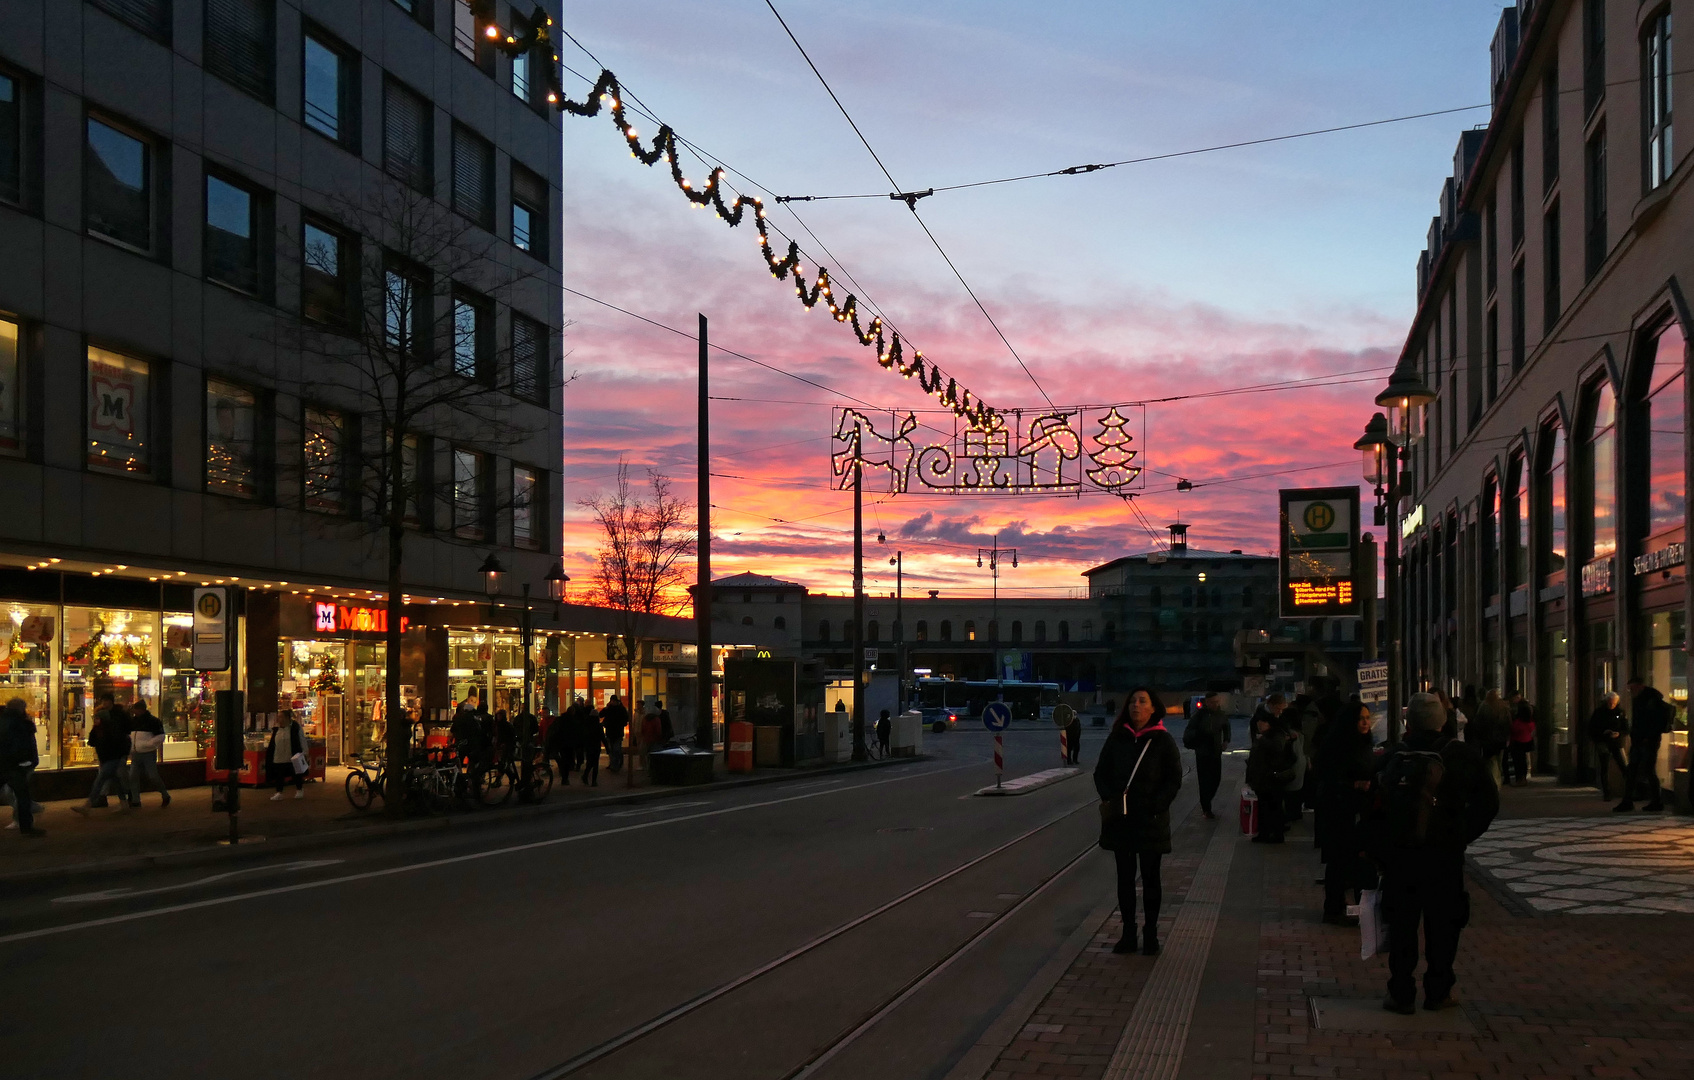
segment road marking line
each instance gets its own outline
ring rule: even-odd
[[[344,861],[340,859],[303,860],[251,867],[211,875],[188,882],[140,890],[125,887],[53,898],[51,902],[57,904],[87,903],[118,899],[129,899],[166,892],[195,888],[233,877],[268,872],[310,869],[338,864]]]
[[[689,801],[669,804],[633,810],[628,810],[609,813],[604,816],[610,818],[624,818],[644,816],[678,809],[709,805],[709,801]]]
[[[1173,1080],[1177,1076],[1203,973],[1208,958],[1237,840],[1229,829],[1215,832],[1175,921],[1167,941],[1139,997],[1104,1076],[1108,1080]]]
[[[789,803],[825,795],[878,786],[975,767],[973,763],[919,772],[907,772],[900,776],[829,790],[823,790],[766,801],[635,823],[564,837],[560,837],[406,865],[185,903],[0,936],[0,944],[37,939],[101,926],[112,925],[239,902],[323,888],[339,884],[390,877],[413,872],[653,828],[683,822]]]

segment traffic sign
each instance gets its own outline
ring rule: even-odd
[[[1062,729],[1068,727],[1076,716],[1075,708],[1065,703],[1061,703],[1055,706],[1053,714],[1053,720],[1056,726]]]
[[[992,732],[1001,732],[1008,728],[1012,718],[1011,710],[1008,705],[1000,701],[995,701],[987,704],[984,708],[982,716],[985,727]]]

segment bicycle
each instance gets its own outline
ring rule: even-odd
[[[377,797],[384,795],[386,782],[385,760],[380,751],[371,751],[361,755],[352,762],[345,784],[345,790],[348,800],[355,810],[362,811],[369,809]]]
[[[490,807],[500,806],[509,802],[514,792],[522,791],[522,781],[515,759],[508,757],[487,767],[478,778],[477,793],[482,805]],[[549,794],[555,778],[551,763],[537,750],[531,760],[528,798],[532,801],[542,801]]]

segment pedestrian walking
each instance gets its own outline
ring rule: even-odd
[[[582,702],[581,716],[583,721],[578,729],[578,749],[583,759],[582,782],[589,786],[597,786],[604,731],[601,722],[595,712],[586,702]]]
[[[608,769],[615,774],[620,771],[623,765],[625,733],[631,719],[630,713],[615,693],[598,715],[604,732],[604,739],[608,754]]]
[[[1257,732],[1250,751],[1246,769],[1246,780],[1258,797],[1259,824],[1252,842],[1274,844],[1284,843],[1286,799],[1288,788],[1295,776],[1295,756],[1290,744],[1295,737],[1282,724],[1280,717],[1281,709],[1273,710],[1267,707],[1256,713],[1254,725]]]
[[[32,773],[40,761],[34,721],[28,714],[27,704],[22,697],[13,697],[0,710],[0,785],[9,791],[15,825],[22,836],[33,838],[45,837],[45,831],[35,826],[34,819],[39,804],[34,803],[31,788]]]
[[[1670,728],[1673,711],[1659,690],[1646,685],[1640,676],[1630,678],[1627,685],[1632,697],[1630,724],[1629,774],[1622,800],[1613,811],[1635,810],[1634,799],[1638,792],[1645,792],[1646,802],[1640,809],[1654,813],[1663,809],[1661,784],[1657,774],[1657,760],[1664,733]]]
[[[1620,696],[1614,692],[1608,692],[1590,716],[1586,733],[1596,748],[1598,778],[1602,799],[1608,801],[1612,798],[1610,765],[1615,764],[1623,793],[1629,793],[1629,769],[1623,753],[1625,738],[1629,732],[1629,722],[1620,706]]]
[[[1434,694],[1414,693],[1406,709],[1407,733],[1398,747],[1385,758],[1377,778],[1381,794],[1369,823],[1369,851],[1382,872],[1382,910],[1388,926],[1390,976],[1383,1008],[1402,1014],[1415,1013],[1420,922],[1423,932],[1425,1010],[1453,1008],[1454,966],[1461,932],[1469,918],[1469,898],[1463,887],[1464,849],[1485,832],[1499,809],[1499,794],[1480,754],[1472,745],[1440,736],[1448,718]]]
[[[1178,745],[1161,723],[1166,708],[1150,688],[1133,689],[1100,751],[1093,781],[1101,801],[1102,825],[1099,846],[1114,853],[1117,871],[1117,894],[1123,929],[1113,953],[1124,954],[1136,951],[1135,910],[1135,880],[1140,872],[1143,916],[1141,953],[1151,956],[1160,952],[1157,923],[1162,898],[1161,855],[1171,852],[1170,807],[1181,787],[1182,764]]]
[[[284,710],[279,714],[276,726],[272,730],[266,759],[269,779],[277,788],[270,801],[281,801],[286,784],[292,780],[296,788],[295,799],[303,798],[305,779],[309,771],[308,746],[304,731],[291,710]]]
[[[98,768],[89,796],[83,804],[70,808],[75,812],[85,815],[91,809],[107,805],[106,792],[115,786],[119,799],[119,808],[128,811],[129,805],[127,764],[131,749],[127,719],[116,705],[112,694],[106,693],[99,697],[93,725],[86,735],[87,744],[96,752]]]
[[[1514,713],[1508,750],[1513,774],[1511,782],[1514,786],[1524,786],[1529,783],[1530,757],[1535,745],[1538,729],[1533,707],[1519,695],[1515,695]]]
[[[1073,709],[1072,717],[1065,729],[1066,753],[1066,765],[1072,765],[1080,764],[1080,753],[1083,727],[1080,714]]]
[[[1361,821],[1372,805],[1377,763],[1374,754],[1371,710],[1355,697],[1342,706],[1328,728],[1313,760],[1313,772],[1318,791],[1314,823],[1315,837],[1325,866],[1323,922],[1331,924],[1348,923],[1345,911],[1349,891],[1356,903],[1361,890],[1374,887],[1376,877],[1365,856]]]
[[[557,773],[563,786],[569,786],[577,754],[576,704],[573,703],[547,727],[543,740],[544,757],[557,763]]]
[[[1221,782],[1222,755],[1232,739],[1229,719],[1223,708],[1223,696],[1216,692],[1205,694],[1199,710],[1186,726],[1182,744],[1194,752],[1196,779],[1199,791],[1199,804],[1206,819],[1215,820],[1213,801]],[[1076,737],[1080,739],[1080,724],[1078,720]]]
[[[173,800],[158,768],[158,753],[166,740],[162,722],[150,712],[144,699],[139,699],[130,705],[129,718],[131,747],[130,758],[130,806],[139,809],[141,792],[145,782],[161,793],[161,808],[168,807]]]
[[[889,756],[891,741],[891,717],[889,709],[882,709],[880,713],[875,730],[879,754],[883,759]]]
[[[1489,689],[1467,731],[1466,742],[1472,743],[1481,755],[1496,786],[1502,783],[1502,756],[1510,742],[1511,711],[1498,690]]]
[[[675,731],[671,715],[664,705],[662,700],[655,700],[655,707],[657,708],[660,727],[659,737],[662,745],[669,745],[675,741]]]

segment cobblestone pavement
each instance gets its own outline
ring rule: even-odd
[[[1680,904],[1694,888],[1694,825],[1684,818],[1624,819],[1598,813],[1586,818],[1500,819],[1474,853],[1501,882],[1527,903],[1503,904],[1480,881],[1471,880],[1472,919],[1463,936],[1457,968],[1460,1011],[1401,1017],[1381,1010],[1387,974],[1385,959],[1359,960],[1359,930],[1320,923],[1319,862],[1306,827],[1296,827],[1282,847],[1240,844],[1231,870],[1230,894],[1248,902],[1224,905],[1205,978],[1181,1035],[1188,1058],[1129,1073],[1112,1073],[1110,1063],[1150,976],[1153,961],[1109,953],[1120,929],[1116,914],[1109,919],[985,1075],[993,1080],[1038,1076],[1230,1080],[1313,1077],[1371,1080],[1624,1077],[1650,1080],[1694,1078],[1694,962],[1689,959],[1694,917]],[[1177,916],[1202,852],[1195,814],[1178,834],[1176,856],[1167,857],[1165,924]],[[1258,943],[1255,956],[1231,956],[1228,941]],[[1536,910],[1535,898],[1561,903],[1555,915]],[[1532,882],[1540,875],[1572,876],[1573,882]],[[1592,897],[1551,893],[1593,889]]]
[[[1469,849],[1474,864],[1538,911],[1573,915],[1678,913],[1694,913],[1694,823],[1685,818],[1621,816],[1613,819],[1557,818],[1501,821]]]

